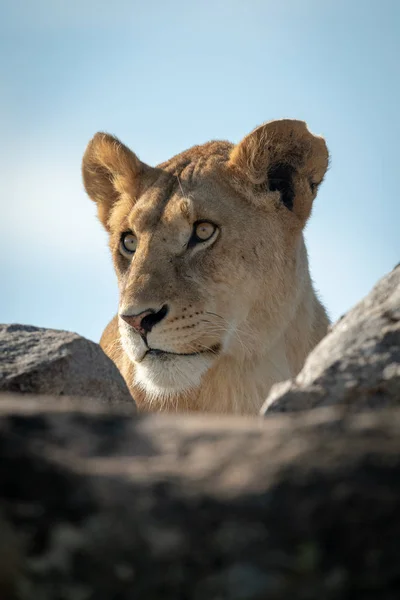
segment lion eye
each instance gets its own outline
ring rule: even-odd
[[[120,242],[120,252],[125,256],[130,258],[136,250],[137,246],[137,239],[131,232],[127,232],[122,234]]]
[[[194,245],[194,244],[202,242],[207,241],[212,238],[217,229],[217,227],[212,223],[205,221],[201,221],[194,224],[193,232],[192,237],[190,241],[190,245]]]

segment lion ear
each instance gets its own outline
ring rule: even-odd
[[[254,190],[262,193],[264,191],[279,192],[282,204],[305,222],[310,214],[313,200],[327,170],[329,159],[328,152],[324,138],[311,134],[304,122],[295,120],[277,120],[265,124],[257,128],[243,139],[232,151],[229,164],[238,173],[245,184],[253,186]]]
[[[92,139],[87,146],[82,163],[82,172],[85,189],[91,199],[96,202],[99,217],[105,228],[109,231],[109,222],[110,214],[114,205],[122,196],[127,195],[133,199],[137,195],[140,179],[150,167],[141,162],[136,155],[116,138],[108,134],[99,132]]]

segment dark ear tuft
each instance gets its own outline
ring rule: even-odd
[[[293,180],[295,172],[295,168],[289,164],[281,163],[277,163],[272,165],[267,171],[268,190],[272,191],[276,191],[280,192],[282,202],[289,210],[293,210],[295,190],[294,189]]]

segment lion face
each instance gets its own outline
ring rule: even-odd
[[[96,201],[100,218],[110,235],[110,247],[118,279],[120,296],[118,317],[121,341],[126,354],[135,365],[136,383],[149,394],[166,396],[195,388],[200,384],[202,377],[224,355],[252,354],[260,351],[260,331],[265,333],[264,343],[271,343],[289,317],[296,300],[300,263],[305,260],[302,229],[310,213],[313,198],[326,170],[328,157],[324,141],[310,134],[305,125],[297,121],[277,121],[258,128],[237,146],[224,142],[213,142],[193,148],[156,168],[148,167],[116,139],[104,134],[97,134],[88,147],[83,162],[84,181],[90,197]]]

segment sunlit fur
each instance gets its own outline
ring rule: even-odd
[[[121,371],[139,407],[144,410],[191,411],[249,414],[257,413],[273,383],[297,375],[310,351],[326,333],[328,324],[326,313],[312,286],[302,231],[311,211],[313,201],[328,165],[328,154],[324,140],[311,134],[303,122],[283,120],[268,123],[256,129],[236,146],[228,142],[211,142],[191,149],[154,168],[144,164],[118,140],[106,134],[97,134],[89,144],[83,160],[83,177],[88,194],[97,203],[99,216],[110,236],[110,247],[118,279],[120,298],[118,314],[135,315],[147,309],[158,310],[167,304],[169,313],[147,334],[147,346],[140,335],[117,314],[102,335],[101,345]],[[194,223],[201,220],[215,224],[218,229],[210,240],[188,247]],[[121,255],[120,248],[121,233],[131,231],[137,236],[137,248],[132,258]],[[148,348],[166,353],[147,353]]]

